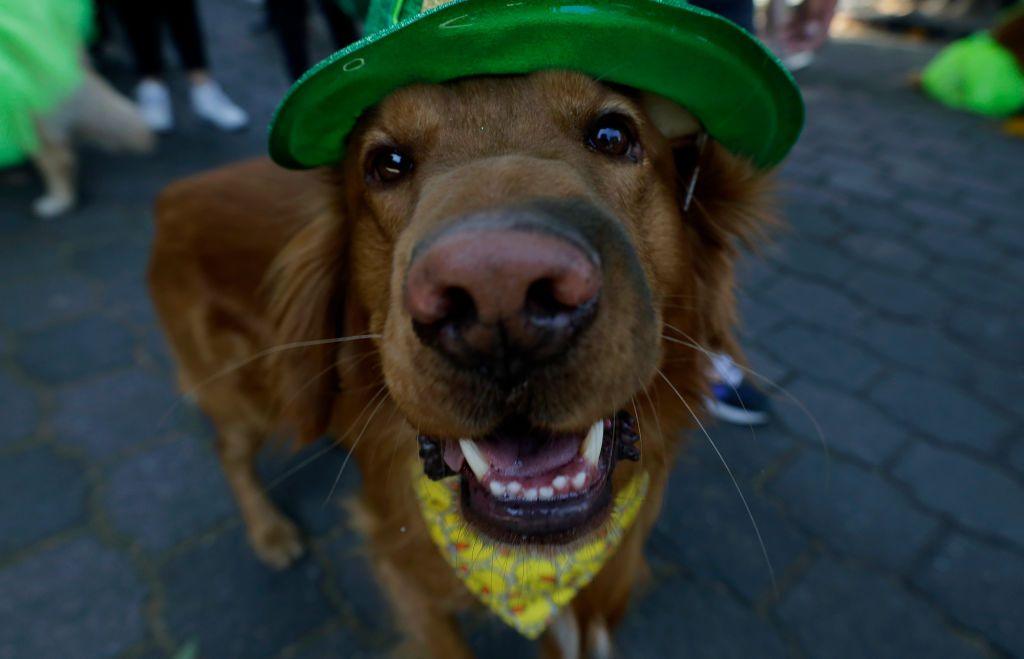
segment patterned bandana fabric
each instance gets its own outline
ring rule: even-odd
[[[614,552],[634,520],[648,490],[649,478],[646,472],[636,476],[614,497],[607,521],[593,533],[571,545],[516,545],[498,542],[478,532],[467,523],[460,512],[459,494],[460,480],[458,476],[435,482],[420,473],[415,485],[416,494],[431,537],[456,574],[476,597],[506,623],[528,638],[536,639],[562,608],[569,604],[579,591],[591,581]]]

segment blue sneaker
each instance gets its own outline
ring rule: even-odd
[[[712,395],[705,399],[705,404],[710,413],[716,418],[725,422],[740,425],[763,425],[769,421],[769,399],[765,394],[745,379],[743,372],[727,354],[715,353],[711,359],[713,369],[711,389]]]

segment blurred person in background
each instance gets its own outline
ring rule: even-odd
[[[739,425],[763,425],[770,420],[769,398],[745,376],[745,367],[737,363],[734,358],[722,350],[722,346],[708,346],[710,391],[705,400],[705,407],[718,420]],[[755,8],[753,0],[693,0],[692,4],[723,16],[753,34],[755,30]]]
[[[0,168],[31,160],[42,176],[47,192],[34,203],[33,211],[40,217],[53,217],[72,209],[77,201],[76,162],[73,141],[78,136],[110,150],[146,151],[152,147],[152,136],[133,106],[89,67],[86,47],[93,29],[94,9],[91,0],[0,0]]]
[[[769,0],[766,12],[764,39],[791,71],[807,67],[813,61],[814,53],[826,43],[837,0],[806,0],[794,6],[789,4],[789,0]],[[741,425],[762,425],[770,420],[769,398],[745,376],[748,370],[718,346],[711,346],[712,350],[709,355],[711,387],[704,404],[713,417],[725,422]],[[693,0],[692,4],[723,16],[751,33],[756,33],[754,0]]]
[[[790,71],[796,71],[807,67],[813,62],[816,52],[827,43],[830,28],[837,6],[837,0],[804,0],[800,2],[789,0],[769,0],[765,14],[764,39]]]
[[[807,66],[813,61],[814,53],[827,42],[830,26],[836,10],[837,0],[768,0],[765,7],[763,29],[759,36],[776,54],[790,70],[798,70]],[[692,4],[716,13],[732,21],[752,33],[756,33],[754,0],[694,0]]]
[[[309,44],[309,0],[265,0],[268,22],[278,39],[290,80],[295,81],[310,67]],[[328,27],[335,49],[341,49],[359,38],[359,31],[352,16],[362,15],[357,6],[345,7],[337,0],[315,0]]]
[[[141,80],[136,89],[136,100],[143,118],[154,131],[167,132],[173,128],[174,122],[170,95],[165,79],[165,64],[163,54],[163,31],[167,29],[189,79],[191,107],[197,116],[222,130],[233,131],[244,128],[249,122],[248,114],[230,99],[218,83],[210,76],[202,29],[195,0],[114,0]]]

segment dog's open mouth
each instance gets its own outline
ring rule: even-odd
[[[638,433],[635,419],[624,411],[598,421],[587,429],[576,433],[554,433],[532,427],[521,419],[510,419],[486,436],[474,439],[444,440],[422,435],[418,438],[426,475],[436,480],[457,474],[461,477],[462,514],[487,534],[501,541],[566,542],[585,533],[601,520],[611,500],[611,475],[618,459],[639,459]]]

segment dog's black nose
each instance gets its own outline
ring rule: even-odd
[[[596,259],[568,239],[535,229],[468,226],[464,229],[447,232],[417,253],[406,276],[405,305],[420,339],[464,367],[480,369],[504,383],[520,380],[531,367],[561,353],[595,315],[601,286],[601,271]]]

